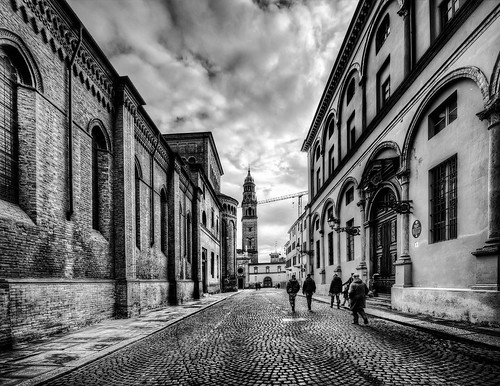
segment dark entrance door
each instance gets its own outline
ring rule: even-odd
[[[375,202],[373,222],[372,233],[372,257],[373,289],[380,293],[390,293],[391,288],[395,281],[395,270],[394,263],[397,259],[397,216],[395,212],[387,208],[384,203],[395,200],[395,196],[388,188],[379,193]]]
[[[207,277],[207,263],[206,265],[207,257],[207,253],[206,249],[202,248],[202,287],[203,293],[207,293],[208,292]]]

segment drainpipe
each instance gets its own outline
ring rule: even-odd
[[[68,93],[68,105],[69,103],[68,112],[68,170],[68,196],[68,207],[66,215],[67,220],[69,221],[74,211],[74,190],[73,167],[73,127],[72,123],[73,119],[72,102],[72,68],[81,45],[82,39],[82,27],[80,23],[79,30],[79,36],[77,44],[69,64]]]
[[[154,175],[154,171],[153,173],[154,165],[154,157],[160,142],[160,138],[161,134],[159,133],[158,135],[158,139],[156,143],[155,147],[151,156],[150,171],[150,186],[151,184],[150,193],[150,219],[151,223],[150,246],[154,246],[154,228],[155,230],[154,223],[154,179],[153,181]]]

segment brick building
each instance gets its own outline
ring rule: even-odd
[[[127,317],[152,309],[199,296],[201,291],[220,291],[220,272],[229,272],[220,265],[227,260],[226,250],[221,250],[221,233],[203,226],[203,213],[232,221],[231,233],[235,234],[235,201],[226,197],[227,214],[218,198],[222,167],[211,162],[209,169],[198,169],[173,151],[143,108],[145,102],[128,78],[118,74],[66,2],[57,0],[31,1],[12,0],[0,3],[0,116],[0,346],[94,323],[104,318]],[[218,258],[218,276],[210,277],[205,288],[202,248],[205,242]],[[235,247],[224,244],[227,250],[235,251]],[[212,140],[211,156],[216,150]],[[234,262],[229,270],[234,276]]]
[[[307,250],[311,251],[315,278],[319,293],[327,294],[330,279],[336,271],[346,280],[350,273],[358,271],[376,292],[390,294],[393,309],[479,323],[498,324],[500,313],[500,170],[499,166],[500,148],[500,62],[498,38],[500,31],[500,5],[499,1],[411,0],[362,1],[358,4],[302,147],[308,155],[309,190]]]

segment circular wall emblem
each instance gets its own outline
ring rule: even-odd
[[[243,272],[243,268],[238,268],[237,272],[240,274],[244,273]]]
[[[412,234],[414,238],[418,238],[420,236],[421,232],[421,224],[419,220],[415,220],[412,226]]]

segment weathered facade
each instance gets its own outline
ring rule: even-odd
[[[128,78],[119,76],[76,16],[64,1],[0,1],[0,90],[3,102],[0,107],[0,276],[0,346],[90,324],[105,318],[133,316],[144,311],[199,296],[202,266],[201,248],[203,228],[200,224],[200,179],[217,186],[213,191],[219,192],[220,172],[215,168],[215,184],[211,174],[194,179],[189,167],[169,146],[143,108],[144,101]],[[221,207],[214,195],[214,205],[218,213]],[[212,243],[218,248],[221,236]]]
[[[351,272],[359,271],[375,292],[390,293],[394,309],[480,323],[498,323],[500,315],[499,251],[500,235],[500,136],[499,117],[500,61],[498,39],[500,31],[500,4],[495,1],[388,1],[362,1],[358,4],[302,148],[308,154],[310,203],[307,208],[309,219],[308,250],[312,250],[314,274],[319,293],[328,293],[328,283],[334,272],[340,272],[344,281]]]

